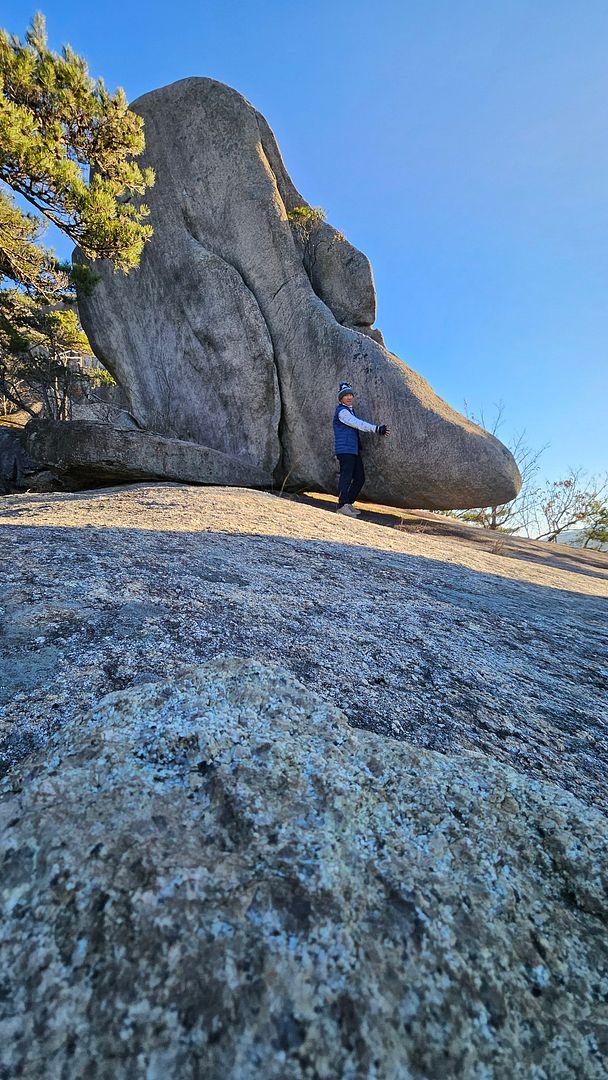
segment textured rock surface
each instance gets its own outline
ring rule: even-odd
[[[352,724],[447,753],[476,749],[534,777],[552,781],[607,810],[608,699],[608,555],[559,550],[555,545],[530,544],[497,554],[478,547],[479,532],[470,530],[474,543],[343,519],[334,514],[258,492],[173,485],[142,485],[69,495],[8,496],[0,505],[0,743],[4,767],[45,741],[50,733],[112,690],[172,674],[182,666],[229,654],[282,664],[309,687],[344,710]]]
[[[46,465],[32,459],[26,449],[24,429],[0,425],[0,496],[29,490],[38,491],[52,491],[62,487],[58,477],[49,470]]]
[[[452,759],[349,728],[345,718],[288,676],[248,661],[221,661],[184,672],[176,682],[149,685],[113,694],[5,782],[0,811],[3,827],[2,916],[0,934],[3,980],[2,1041],[6,1075],[28,1077],[166,1078],[225,1080],[333,1078],[502,1077],[549,1080],[606,1076],[606,881],[608,874],[608,823],[561,790],[531,782],[479,755]]]
[[[94,349],[128,393],[131,411],[143,428],[205,444],[233,456],[244,455],[291,488],[332,489],[334,461],[331,422],[338,382],[346,378],[357,385],[360,414],[391,426],[391,442],[368,439],[366,497],[392,505],[444,508],[502,503],[514,497],[521,481],[513,458],[497,440],[457,413],[435,395],[426,382],[382,346],[380,332],[370,330],[375,317],[375,296],[369,260],[326,224],[303,246],[293,234],[286,213],[307,203],[290,181],[269,125],[239,93],[213,80],[190,78],[143,96],[132,107],[145,118],[147,148],[143,160],[156,170],[156,184],[147,196],[155,233],[138,269],[125,276],[100,263],[95,268],[100,278],[90,297],[81,302],[81,317]]]
[[[66,422],[36,419],[29,423],[25,431],[26,447],[32,458],[44,462],[69,475],[108,480],[161,479],[178,479],[200,483],[258,487],[270,486],[273,478],[252,463],[185,440],[171,439],[136,430],[125,429],[91,421],[74,421]]]

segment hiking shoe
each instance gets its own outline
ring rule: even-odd
[[[351,511],[355,516],[359,516],[361,512],[359,509],[355,508],[352,504],[348,504]]]
[[[338,507],[336,512],[345,516],[356,518],[359,514],[353,510],[351,506],[346,503],[343,507]]]

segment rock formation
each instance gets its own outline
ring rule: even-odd
[[[94,265],[100,278],[91,295],[80,302],[82,320],[94,350],[128,394],[130,410],[143,429],[200,443],[269,473],[289,489],[335,490],[335,471],[331,425],[337,385],[345,378],[355,383],[360,414],[391,426],[391,440],[367,439],[367,498],[402,507],[450,508],[504,503],[516,495],[521,481],[513,458],[501,443],[439,400],[425,381],[383,346],[381,333],[374,329],[375,296],[370,262],[327,223],[294,230],[287,215],[308,205],[289,179],[272,132],[263,117],[239,93],[211,79],[190,78],[145,95],[132,105],[145,119],[146,149],[143,162],[156,170],[156,186],[146,195],[155,232],[138,269],[126,276],[101,263]]]
[[[1,425],[0,430],[0,496],[26,491],[56,491],[62,486],[59,477],[47,467],[47,463],[29,454],[26,447],[26,436],[23,428]]]
[[[73,723],[4,782],[0,812],[4,830],[0,948],[3,989],[2,1060],[8,1075],[27,1078],[75,1076],[243,1080],[429,1077],[599,1077],[605,1074],[606,876],[608,872],[608,829],[605,819],[559,789],[531,782],[482,756],[445,757],[349,728],[344,716],[281,671],[249,661],[223,660],[184,671],[176,681],[144,685],[110,695],[87,717]]]
[[[383,517],[365,512],[366,520],[348,521],[309,505],[249,489],[141,484],[69,495],[13,495],[0,503],[0,774],[44,742],[50,734],[115,689],[174,675],[183,665],[199,664],[225,654],[251,657],[282,666],[327,701],[340,707],[354,725],[450,755],[474,749],[536,779],[553,782],[608,813],[608,733],[605,674],[598,659],[608,654],[608,556],[508,538],[496,545],[482,530],[460,528],[476,541],[443,535],[443,519],[406,530],[375,525]]]
[[[108,424],[88,421],[74,421],[66,422],[34,419],[25,428],[26,448],[33,459],[45,462],[59,472],[67,474],[71,481],[80,478],[103,480],[169,479],[230,486],[269,487],[273,477],[241,458],[234,458],[205,446],[182,440],[168,438],[137,430],[124,430]]]

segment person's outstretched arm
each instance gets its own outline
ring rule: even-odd
[[[348,408],[342,408],[338,414],[338,419],[344,424],[365,432],[376,433],[384,435],[388,435],[388,428],[384,425],[379,425],[365,421],[360,418],[353,415]]]

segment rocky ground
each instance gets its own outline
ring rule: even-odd
[[[399,529],[400,517],[367,513],[359,522],[336,517],[322,502],[295,501],[248,490],[145,484],[85,492],[8,496],[0,504],[1,627],[0,716],[3,768],[8,769],[64,724],[111,691],[173,675],[181,667],[225,655],[279,663],[325,700],[343,709],[352,725],[448,754],[475,749],[532,777],[554,782],[606,812],[608,648],[608,556],[565,552],[544,545],[497,541],[424,523]]]
[[[274,665],[229,658],[185,669],[176,678],[109,694],[90,714],[67,725],[0,782],[1,881],[0,892],[0,1077],[5,1080],[419,1080],[606,1080],[608,1043],[606,1016],[608,820],[556,786],[537,783],[479,754],[443,755],[349,727],[344,715]]]

